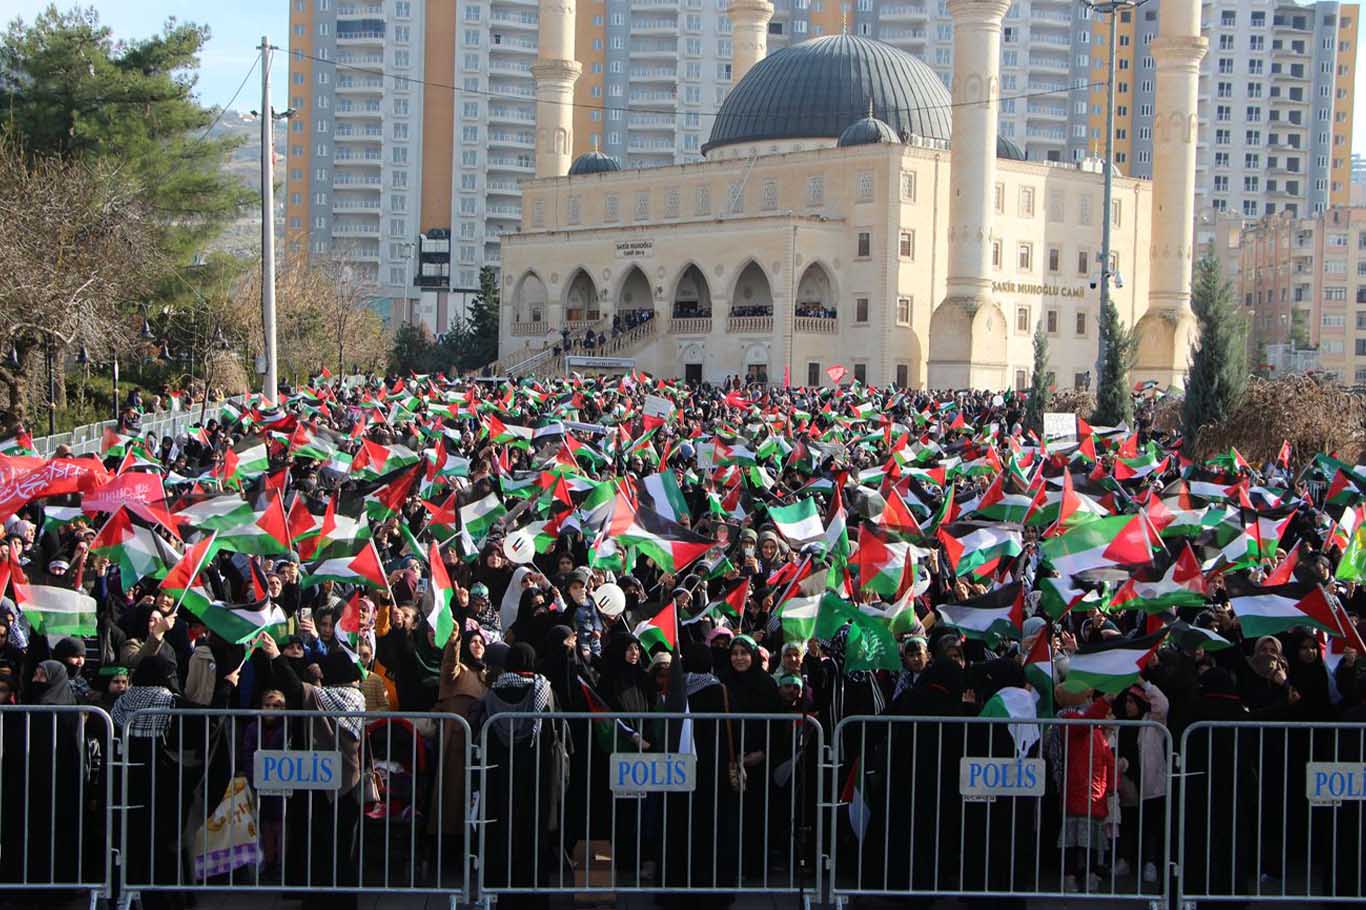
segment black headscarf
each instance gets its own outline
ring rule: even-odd
[[[544,641],[547,632],[555,622],[556,618],[544,601],[546,595],[539,589],[534,587],[523,590],[521,594],[517,616],[508,633],[513,640],[528,643],[534,647]],[[534,602],[537,597],[543,598],[539,606]]]
[[[177,666],[173,660],[157,652],[146,656],[140,661],[134,670],[130,681],[132,686],[165,688],[173,692],[179,692]]]
[[[32,682],[30,689],[30,702],[34,704],[49,705],[76,705],[77,700],[71,685],[65,663],[55,660],[46,660],[38,664],[46,676],[46,682]]]
[[[550,682],[559,704],[570,710],[570,706],[578,705],[580,700],[574,696],[578,691],[578,677],[585,674],[577,649],[566,649],[565,642],[576,633],[568,625],[554,625],[545,633],[539,653],[538,671]]]
[[[732,710],[739,713],[775,713],[781,710],[781,698],[776,681],[771,675],[763,670],[757,648],[753,647],[745,637],[739,637],[732,642],[732,649],[739,647],[748,650],[751,655],[750,669],[742,673],[735,671],[728,659],[723,677],[723,681],[729,691]]]

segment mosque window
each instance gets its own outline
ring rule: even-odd
[[[705,186],[698,186],[695,192],[695,215],[700,216],[708,215],[710,212],[710,194],[709,187]]]
[[[897,300],[897,324],[903,326],[908,326],[911,324],[913,304],[913,298],[909,297],[899,297]]]
[[[1005,188],[1003,183],[996,183],[994,189],[994,209],[997,214],[1004,214],[1005,210]]]
[[[854,377],[856,381],[862,384],[867,383],[867,364],[863,362],[856,362],[854,365]]]
[[[1079,336],[1085,336],[1087,333],[1087,315],[1085,311],[1076,312],[1076,334]]]
[[[730,182],[727,195],[729,210],[732,214],[743,213],[744,209],[744,186],[742,182]]]
[[[1083,194],[1079,200],[1079,224],[1086,226],[1091,225],[1091,196]]]
[[[615,194],[611,194],[606,197],[605,204],[605,220],[611,222],[617,221],[619,217],[619,203],[618,198]]]
[[[649,216],[649,206],[650,196],[648,192],[642,192],[637,194],[634,214],[635,220],[640,221],[648,220]]]
[[[670,189],[666,196],[665,218],[675,218],[679,217],[680,201],[680,192],[676,189]]]
[[[1078,275],[1086,277],[1089,273],[1089,254],[1087,250],[1083,249],[1078,251]]]
[[[865,324],[869,322],[869,297],[857,297],[855,300],[855,323],[860,324]]]
[[[909,386],[909,368],[907,364],[901,363],[896,365],[896,375],[895,384],[901,388],[905,388]]]
[[[1050,192],[1048,217],[1050,222],[1060,223],[1065,221],[1065,197],[1061,189]]]
[[[1032,256],[1033,246],[1029,243],[1020,243],[1018,246],[1017,264],[1020,271],[1027,272],[1032,271]]]
[[[1057,273],[1060,269],[1060,260],[1061,252],[1059,247],[1050,247],[1048,251],[1048,269],[1050,273]]]
[[[1002,245],[1000,240],[993,240],[991,250],[991,260],[993,268],[1000,269],[1002,265]]]
[[[915,202],[916,198],[916,175],[914,171],[902,172],[901,179],[901,192],[903,201]]]
[[[823,176],[819,175],[815,175],[808,178],[807,189],[807,202],[808,206],[823,206]]]
[[[820,363],[815,361],[807,363],[807,386],[813,387],[821,385],[820,374]]]
[[[1028,334],[1030,331],[1030,313],[1028,307],[1017,307],[1017,332],[1021,334]]]
[[[899,251],[899,255],[903,258],[910,259],[914,259],[915,255],[915,234],[913,230],[900,232]]]
[[[857,241],[856,254],[857,258],[869,258],[871,254],[871,233],[866,231],[862,231],[857,233]]]
[[[581,215],[581,205],[579,196],[574,195],[569,197],[568,204],[567,220],[569,224],[576,225],[580,223]]]
[[[1021,187],[1019,198],[1019,213],[1020,217],[1033,218],[1035,209],[1035,193],[1033,187]]]
[[[764,182],[762,192],[761,207],[766,211],[772,211],[778,208],[778,187],[776,181],[770,180]]]
[[[1047,334],[1052,335],[1057,333],[1057,321],[1058,313],[1056,309],[1048,309],[1045,315],[1045,330]]]
[[[874,185],[873,176],[871,172],[862,172],[857,175],[857,187],[858,201],[863,202],[872,202]]]

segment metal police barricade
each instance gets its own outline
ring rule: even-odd
[[[0,894],[58,890],[87,892],[92,909],[98,898],[110,896],[112,877],[111,781],[109,771],[113,740],[113,723],[104,711],[92,706],[0,705]],[[37,901],[36,895],[26,894],[26,899]]]
[[[1184,902],[1278,902],[1296,904],[1366,901],[1366,724],[1297,723],[1210,721],[1193,723],[1181,737],[1179,851],[1182,897]]]
[[[502,712],[487,718],[479,732],[478,857],[479,898],[484,907],[512,894],[731,893],[741,887],[800,896],[807,905],[822,898],[822,792],[824,735],[816,720],[799,714]]]
[[[120,789],[120,898],[125,907],[137,893],[152,891],[380,892],[446,894],[452,909],[468,894],[471,737],[464,717],[441,713],[213,710],[149,708],[131,713],[120,732],[126,763]]]
[[[832,735],[832,777],[830,894],[837,907],[858,896],[974,897],[1141,900],[1156,908],[1169,900],[1171,736],[1160,723],[1079,718],[919,717],[881,715],[841,719]],[[1119,758],[1133,756],[1123,771]]]

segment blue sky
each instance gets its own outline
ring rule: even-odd
[[[288,0],[219,0],[209,3],[180,0],[85,0],[98,9],[102,20],[120,37],[142,37],[157,31],[168,17],[208,25],[213,35],[202,57],[198,88],[201,104],[226,106],[252,65],[262,33],[268,35],[275,46],[288,46]],[[48,5],[49,0],[2,0],[0,14],[6,24],[17,15],[29,20]],[[253,110],[259,105],[259,74],[253,74],[251,82],[244,88],[234,107],[239,110]],[[279,67],[273,67],[274,106],[281,110],[288,104],[282,57],[275,57]],[[1353,148],[1359,153],[1366,153],[1366,108],[1354,118]],[[1366,58],[1358,64],[1356,94],[1358,100],[1366,99]],[[61,2],[61,9],[73,5],[69,2]]]

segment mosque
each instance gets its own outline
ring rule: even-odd
[[[948,0],[954,26],[953,95],[923,61],[883,43],[845,34],[816,38],[766,55],[770,0],[731,0],[735,85],[717,113],[700,163],[630,171],[595,151],[571,161],[575,60],[573,0],[541,0],[539,60],[533,67],[537,95],[536,178],[523,183],[522,227],[503,238],[500,349],[504,362],[549,343],[620,325],[648,325],[626,356],[648,373],[716,382],[734,374],[772,383],[829,384],[832,366],[868,383],[939,389],[1024,387],[1031,379],[1033,332],[1041,323],[1048,338],[1052,381],[1058,389],[1089,384],[1097,356],[1102,218],[1112,219],[1112,299],[1139,340],[1133,379],[1181,384],[1195,327],[1190,308],[1199,64],[1208,46],[1200,34],[1200,0],[1166,0],[1152,52],[1157,70],[1154,178],[1148,181],[1115,175],[1111,212],[1103,212],[1103,164],[1030,161],[997,133],[1000,41],[1009,0]]]

